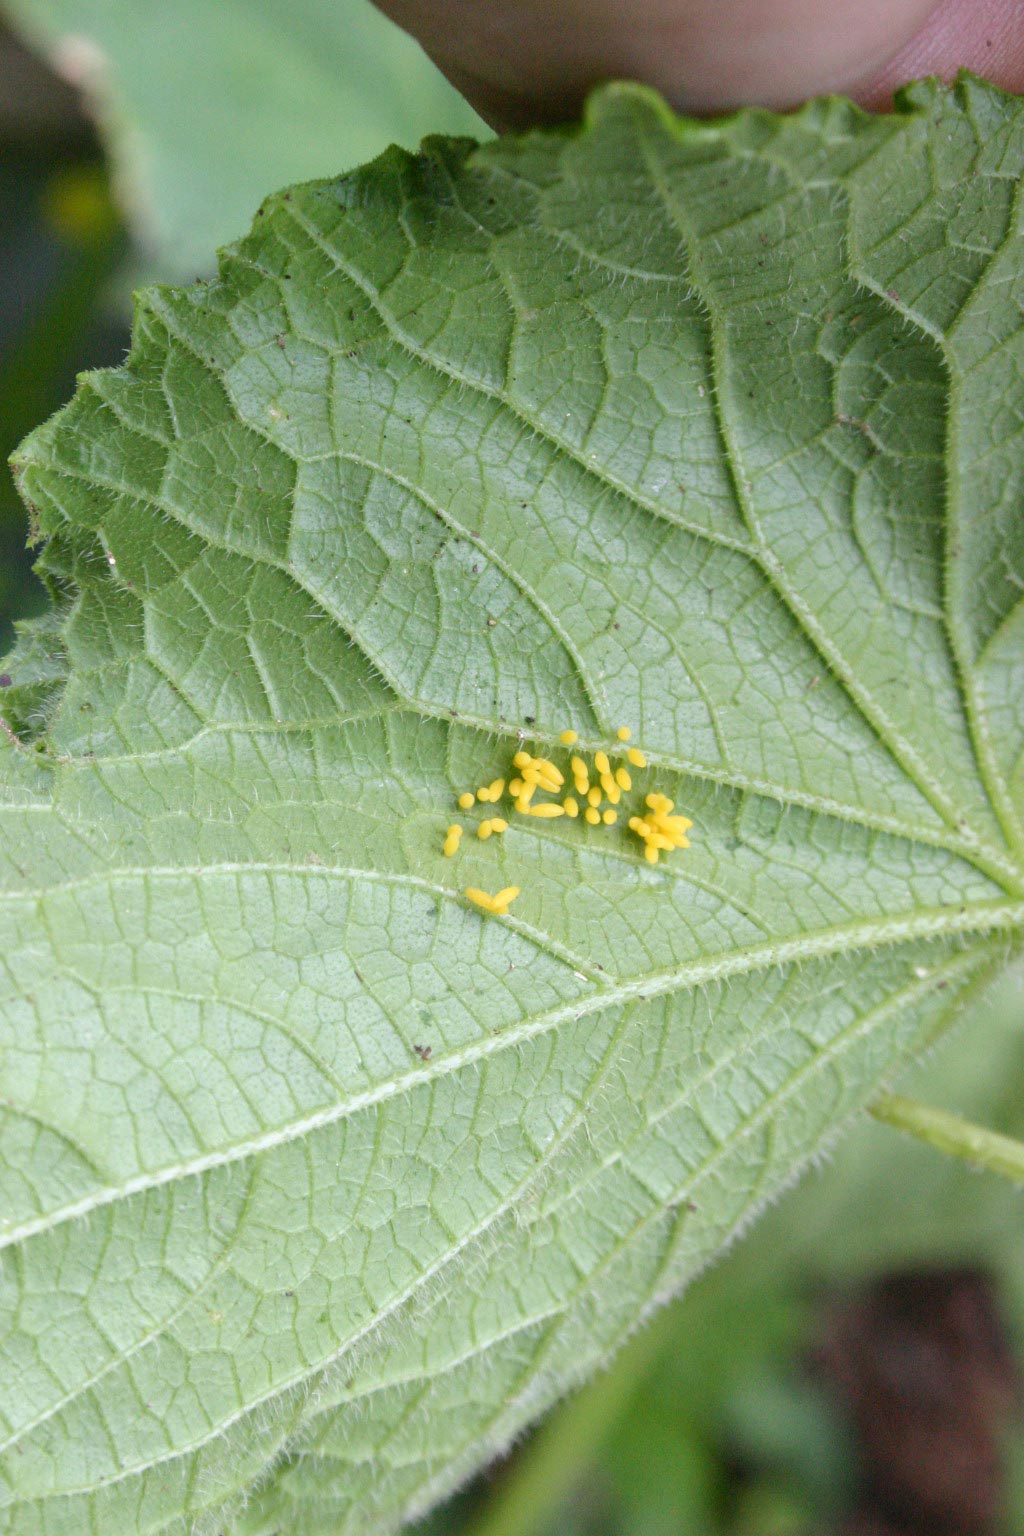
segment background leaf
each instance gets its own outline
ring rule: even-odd
[[[243,232],[266,188],[332,172],[378,155],[393,139],[411,148],[428,132],[484,134],[485,127],[414,42],[365,0],[170,0],[141,5],[132,0],[4,0],[4,10],[61,70],[92,96],[113,157],[119,188],[131,221],[159,277],[191,278],[211,267],[213,250]]]
[[[43,565],[64,606],[63,657],[29,631],[9,663],[11,705],[65,668],[38,744],[5,739],[0,953],[5,1029],[3,1282],[8,1305],[5,1472],[11,1530],[382,1530],[435,1501],[597,1362],[728,1242],[902,1065],[990,986],[1024,927],[1020,818],[1021,363],[1017,194],[1024,143],[1018,103],[970,81],[957,94],[921,87],[900,117],[873,120],[836,101],[787,119],[747,112],[720,124],[680,124],[642,90],[606,90],[582,130],[384,158],[364,173],[272,198],[213,284],[144,296],[128,368],[86,378],[75,402],[23,448],[18,472],[47,544]],[[553,752],[567,723],[591,752],[627,722],[651,760],[631,795],[663,789],[697,822],[693,848],[651,867],[626,829],[513,818],[508,834],[440,856],[456,792],[503,774],[520,739]],[[462,889],[523,886],[507,920],[473,911]]]

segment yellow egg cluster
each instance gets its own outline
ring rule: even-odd
[[[574,793],[566,794],[566,774],[552,761],[521,748],[513,754],[507,785],[514,813],[539,819],[580,818],[592,826],[614,826],[618,822],[621,799],[633,789],[633,777],[625,765],[613,766],[608,749],[595,749],[591,764],[580,754],[572,754],[568,767]],[[686,833],[694,824],[688,818],[674,813],[674,802],[663,794],[651,792],[645,796],[646,814],[630,816],[628,826],[642,842],[647,862],[657,863],[661,853],[690,846]],[[493,895],[472,886],[465,889],[466,898],[484,912],[506,916],[511,902],[520,894],[520,887],[510,886]],[[465,812],[478,803],[498,803],[506,794],[506,779],[498,778],[474,791],[461,792],[456,802]],[[482,841],[508,830],[509,822],[499,815],[479,821],[476,835]],[[443,850],[446,857],[453,857],[458,851],[463,828],[453,823],[447,830]],[[647,759],[637,747],[613,747],[611,751],[622,750],[630,767],[640,770],[647,768]],[[568,728],[559,734],[559,742],[567,748],[578,744],[578,732]],[[632,738],[630,728],[623,726],[616,733],[618,742],[624,744]]]
[[[644,798],[649,812],[645,817],[633,816],[628,825],[645,843],[645,858],[652,863],[657,863],[660,852],[690,846],[686,833],[693,825],[692,821],[684,816],[670,814],[674,809],[674,802],[664,794],[652,793]]]

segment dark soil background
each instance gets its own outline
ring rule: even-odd
[[[860,1485],[855,1507],[841,1525],[843,1536],[989,1536],[998,1529],[1007,1505],[1002,1447],[1009,1421],[1019,1402],[1019,1378],[990,1277],[975,1269],[886,1274],[855,1296],[833,1300],[825,1310],[823,1338],[815,1364],[851,1421],[860,1462]]]

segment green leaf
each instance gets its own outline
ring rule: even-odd
[[[580,1378],[709,1260],[995,978],[1024,931],[1022,792],[1024,373],[1020,207],[1024,122],[1017,101],[968,80],[954,93],[920,86],[890,119],[827,100],[788,118],[747,112],[720,123],[679,122],[648,92],[618,86],[596,97],[583,129],[388,155],[360,174],[273,197],[211,284],[142,296],[129,365],[85,378],[75,401],[22,448],[18,474],[47,544],[42,564],[65,604],[63,636],[25,652],[25,686],[47,688],[44,731],[0,747],[0,980],[4,1023],[2,1301],[10,1319],[0,1380],[7,1529],[18,1532],[381,1532],[432,1504]],[[657,788],[694,819],[693,846],[648,865],[629,829],[513,815],[506,835],[480,842],[453,797],[503,775],[520,743],[566,760],[557,733],[571,724],[590,755],[623,723],[649,757],[623,808]],[[521,886],[507,918],[481,914],[461,893]],[[469,829],[454,860],[440,852],[453,818]]]
[[[88,90],[112,155],[126,212],[158,276],[190,280],[210,267],[213,249],[243,232],[267,187],[331,173],[379,154],[393,139],[412,148],[427,131],[480,134],[485,126],[416,45],[366,0],[168,0],[141,5],[135,0],[2,0],[5,11],[62,73]]]

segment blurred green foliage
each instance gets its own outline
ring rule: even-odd
[[[109,146],[118,194],[145,260],[139,264],[160,279],[192,278],[212,267],[215,249],[246,232],[263,196],[281,186],[348,169],[378,155],[392,140],[412,148],[428,132],[483,135],[484,125],[409,37],[365,0],[162,0],[3,0],[8,15],[94,103]]]
[[[0,449],[5,468],[0,476],[0,654],[7,647],[13,619],[39,610],[43,602],[42,588],[32,575],[24,505],[18,496],[5,461],[26,432],[62,404],[73,386],[75,370],[87,363],[114,361],[122,346],[121,325],[107,326],[99,309],[101,296],[123,246],[123,237],[110,200],[105,170],[95,160],[64,160],[7,149],[0,161],[0,262],[7,278],[0,314]]]

